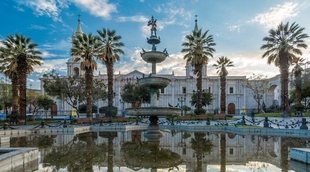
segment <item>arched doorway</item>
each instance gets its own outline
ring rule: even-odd
[[[229,103],[228,106],[227,110],[228,108],[228,114],[235,114],[235,104],[233,103]]]
[[[79,76],[79,69],[80,68],[76,67],[74,69],[74,76]]]
[[[52,116],[56,116],[57,114],[57,104],[55,103],[53,103],[50,108],[51,108],[51,114]]]

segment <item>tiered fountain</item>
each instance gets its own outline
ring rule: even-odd
[[[156,45],[160,43],[160,38],[156,34],[156,20],[152,17],[150,21],[148,22],[148,26],[151,26],[151,36],[147,39],[147,43],[152,45],[152,51],[146,51],[142,48],[141,58],[145,61],[152,64],[152,73],[148,77],[144,77],[138,80],[138,84],[143,87],[148,87],[150,90],[150,96],[151,98],[150,103],[150,107],[132,108],[126,109],[128,115],[134,116],[149,117],[150,123],[147,133],[145,135],[149,140],[153,138],[158,138],[162,136],[159,130],[158,121],[158,117],[176,116],[181,114],[181,110],[179,108],[165,107],[158,107],[158,101],[157,92],[161,89],[167,87],[170,82],[170,79],[162,77],[156,76],[156,64],[164,61],[168,55],[166,49],[162,52],[156,50]]]

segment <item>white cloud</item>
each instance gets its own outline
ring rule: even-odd
[[[35,11],[35,14],[39,16],[46,15],[50,17],[55,21],[59,21],[61,20],[59,16],[62,8],[68,7],[67,6],[67,0],[29,0],[27,1],[17,1],[21,4],[31,8]]]
[[[228,26],[228,28],[230,32],[240,32],[240,25],[232,25]]]
[[[145,23],[149,20],[146,16],[140,15],[137,15],[133,16],[121,16],[117,18],[117,21],[120,22],[132,22]]]
[[[43,16],[44,15],[50,17],[55,21],[62,21],[61,18],[61,13],[63,9],[68,8],[70,4],[74,4],[78,7],[86,11],[95,16],[104,18],[105,19],[109,18],[111,13],[116,12],[117,10],[116,5],[112,3],[109,3],[109,0],[29,0],[25,1],[17,1],[19,5],[27,6],[33,10],[34,10],[35,14],[39,16]],[[23,9],[19,6],[15,7],[18,9]]]
[[[160,63],[157,65],[157,69],[158,73],[169,74],[173,73],[171,72],[173,71],[175,75],[185,75],[185,70],[186,60],[184,60],[184,54],[182,53],[177,53],[175,54],[170,54],[166,59],[164,62]]]
[[[61,39],[60,41],[52,43],[46,43],[42,45],[42,49],[43,48],[46,50],[59,50],[66,51],[70,50],[71,46],[71,38],[66,38],[68,39]]]
[[[50,51],[41,50],[41,54],[42,52],[41,56],[43,59],[52,58],[52,57],[56,57],[58,55],[48,52]]]
[[[253,23],[257,23],[262,25],[266,28],[268,29],[273,28],[279,24],[283,21],[286,21],[298,15],[298,11],[299,5],[295,2],[285,2],[285,3],[277,5],[278,6],[272,7],[266,12],[258,14],[252,19],[248,22]]]
[[[187,28],[189,25],[188,26],[189,21],[193,19],[193,12],[192,10],[188,10],[180,6],[181,5],[175,2],[168,2],[163,4],[162,4],[155,7],[154,10],[157,13],[161,13],[165,15],[166,17],[163,19],[158,21],[158,24],[163,30],[166,26],[171,25],[179,25]]]
[[[116,5],[111,3],[110,4],[108,0],[74,0],[74,3],[79,7],[87,11],[91,14],[95,16],[100,17],[106,19],[110,17],[111,13],[116,12],[117,10]]]
[[[246,52],[233,53],[226,55],[224,56],[226,56],[234,62],[234,67],[231,67],[227,69],[229,73],[230,76],[234,75],[239,76],[249,76],[254,73],[258,74],[262,74],[268,76],[268,77],[272,77],[278,74],[279,74],[279,69],[272,64],[270,65],[267,64],[267,60],[266,58],[262,58],[262,53],[263,52],[260,51]],[[215,53],[214,58],[210,59],[210,61],[208,67],[208,75],[217,75],[216,70],[212,65],[215,64],[218,57],[222,56],[222,54],[216,54]]]
[[[66,65],[67,59],[56,59],[54,60],[49,60],[48,63],[44,63],[40,66],[36,66],[34,69],[35,72],[42,73],[42,74],[47,72],[53,70],[53,69],[57,71],[65,71],[67,70],[67,66]]]
[[[29,27],[29,29],[34,30],[39,30],[40,31],[48,29],[44,26],[33,24]]]

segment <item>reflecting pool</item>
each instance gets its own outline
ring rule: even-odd
[[[150,141],[143,136],[145,131],[139,130],[134,131],[110,132],[90,132],[74,135],[52,135],[30,136],[10,138],[9,147],[38,147],[40,154],[39,163],[37,171],[102,171],[114,172],[123,171],[137,171],[141,172],[148,171],[186,171],[190,172],[221,171],[281,171],[310,171],[310,167],[305,164],[289,160],[289,149],[293,147],[310,147],[310,139],[304,139],[284,137],[276,137],[244,135],[239,135],[228,133],[196,132],[190,132],[163,130],[163,136],[159,139]]]

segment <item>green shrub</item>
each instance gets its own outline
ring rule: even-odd
[[[114,117],[116,116],[118,111],[117,107],[113,107],[115,106],[111,107],[106,106],[99,108],[99,113],[103,113],[107,116]]]
[[[194,112],[196,115],[205,114],[206,112],[206,110],[201,108],[199,111],[199,109],[195,109]]]
[[[85,104],[83,104],[78,107],[79,113],[86,113],[87,107]],[[92,113],[97,113],[97,106],[93,105],[92,108]]]
[[[291,109],[296,112],[303,112],[304,108],[305,108],[304,105],[301,104],[297,104],[292,106],[291,105]]]

